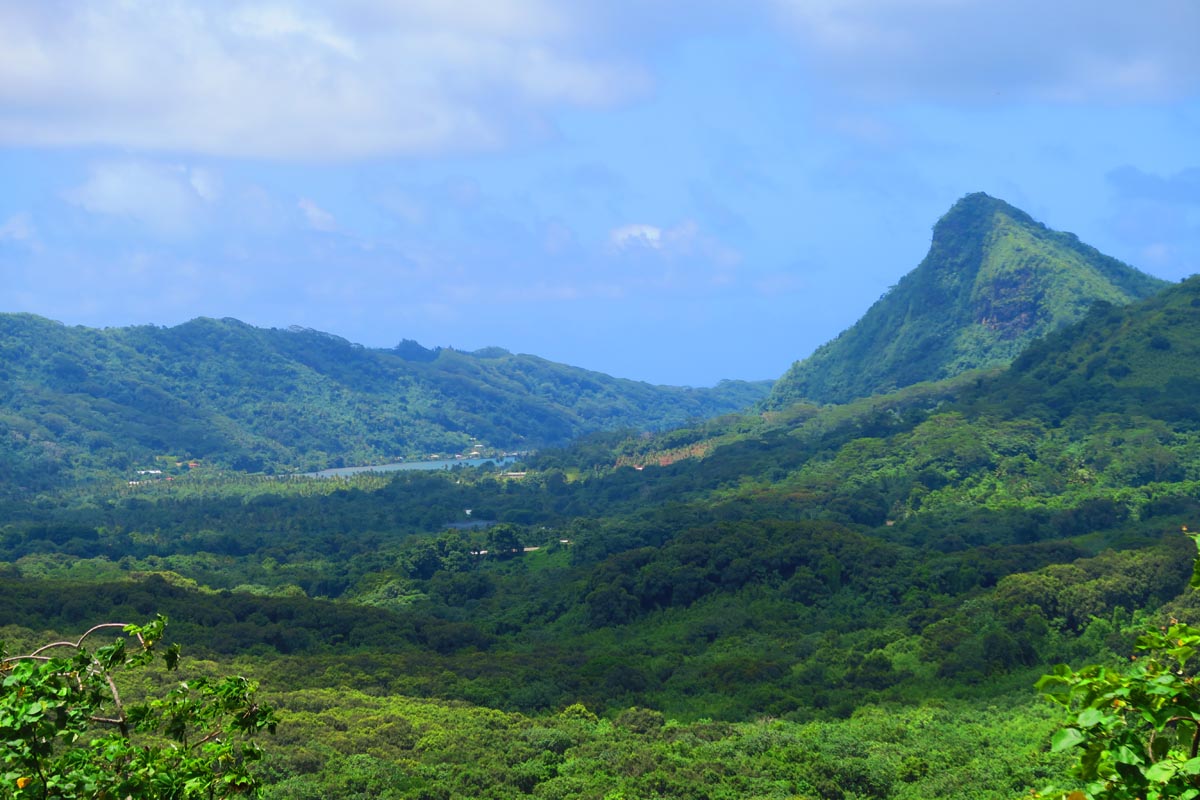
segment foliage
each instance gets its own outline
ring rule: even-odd
[[[12,448],[0,454],[1,479],[28,488],[45,467],[47,487],[78,472],[81,441],[98,471],[120,437],[87,437],[96,418],[163,441],[182,420],[186,436],[211,437],[214,465],[254,451],[276,468],[325,458],[348,441],[351,453],[379,452],[422,437],[424,428],[371,428],[417,408],[457,425],[451,437],[482,436],[473,407],[495,431],[536,408],[509,398],[553,398],[547,431],[585,410],[600,432],[559,450],[542,449],[517,469],[362,475],[332,481],[186,467],[188,451],[154,451],[173,479],[0,495],[0,635],[21,652],[87,620],[166,612],[194,652],[256,680],[289,725],[258,771],[277,797],[600,797],[1009,798],[1029,787],[1062,782],[1072,748],[1048,753],[1052,709],[1034,705],[1027,685],[1056,662],[1113,664],[1127,655],[1149,620],[1200,613],[1185,600],[1187,541],[1171,532],[1200,514],[1200,428],[1191,387],[1200,386],[1199,278],[1128,306],[1103,306],[1024,351],[1009,370],[976,371],[834,406],[806,405],[714,418],[658,434],[621,426],[627,394],[500,351],[465,354],[406,343],[394,351],[363,351],[311,332],[263,332],[229,321],[106,332],[95,349],[70,350],[76,332],[42,321],[46,350],[30,345],[0,366],[14,411],[0,419]],[[948,228],[963,259],[975,226],[993,231],[980,261],[983,288],[1044,264],[1036,241],[1062,245],[1132,293],[1147,288],[1121,265],[1093,258],[1066,235],[1035,230],[997,206]],[[130,345],[170,390],[106,387],[99,379],[125,360]],[[1010,294],[975,293],[992,318],[1018,323],[1037,286],[1016,282]],[[661,395],[661,410],[675,420],[687,415],[678,395]],[[21,395],[16,377],[35,389],[49,368],[53,392]],[[436,392],[438,370],[452,375],[453,403]],[[291,397],[321,397],[315,417],[302,405],[284,408]],[[267,428],[296,445],[294,452],[270,449]],[[228,421],[206,416],[210,401],[229,411]]]
[[[118,687],[129,682],[129,673],[150,666],[162,636],[166,618],[160,617],[146,625],[103,624],[92,627],[76,640],[49,643],[26,655],[0,657],[3,692],[0,703],[0,798],[210,798],[257,793],[260,783],[252,768],[263,754],[251,737],[264,730],[275,732],[276,718],[273,710],[254,701],[255,686],[243,677],[213,681],[203,677],[178,684],[161,698],[149,697],[130,704]],[[125,635],[92,650],[90,637],[115,628]],[[166,670],[176,670],[179,658],[178,646],[173,645],[161,653]]]
[[[732,800],[740,798],[832,800],[932,800],[964,797],[963,786],[978,800],[1008,800],[1057,769],[1060,758],[1038,750],[1053,724],[1049,710],[1012,697],[1001,705],[965,702],[896,706],[862,705],[851,718],[800,723],[764,716],[734,724],[706,719],[680,723],[647,708],[627,707],[604,719],[578,704],[534,717],[458,703],[451,704],[349,690],[301,689],[278,695],[285,725],[264,766],[280,778],[266,789],[268,798],[495,798],[529,797],[592,800],[615,797]]]
[[[1174,620],[1167,626],[1146,630],[1138,639],[1132,665],[1123,669],[1091,664],[1076,671],[1062,663],[1037,683],[1040,692],[1072,712],[1071,723],[1057,731],[1052,740],[1052,750],[1078,753],[1078,762],[1071,772],[1082,781],[1083,789],[1063,790],[1048,789],[1038,796],[1083,800],[1184,800],[1200,797],[1200,685],[1192,659],[1200,650],[1200,629]],[[1200,588],[1200,557],[1194,563],[1191,588]],[[1199,547],[1200,537],[1190,534]]]

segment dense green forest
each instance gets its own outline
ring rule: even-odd
[[[148,760],[120,786],[153,779],[174,735],[185,738],[189,692],[232,686],[227,716],[278,731],[247,743],[222,792],[261,787],[267,798],[806,798],[810,800],[1059,797],[1137,797],[1147,781],[1188,785],[1200,771],[1183,718],[1160,710],[1167,691],[1192,692],[1190,658],[1200,641],[1192,531],[1200,526],[1200,276],[1166,288],[987,196],[969,195],[937,225],[930,257],[824,353],[848,359],[841,372],[801,364],[768,401],[764,384],[725,383],[710,391],[649,387],[494,349],[472,354],[402,345],[374,351],[313,331],[264,331],[230,320],[198,320],[176,328],[76,329],[31,316],[0,316],[0,672],[9,691],[0,707],[0,733],[21,714],[47,729],[48,750],[1,748],[0,797],[48,797],[53,777],[26,768],[52,756],[86,767],[71,786],[101,786],[109,759],[76,757],[65,742],[90,720],[50,714],[65,669],[7,657],[78,638],[98,623],[169,619],[164,640],[183,644],[182,659],[122,679],[121,691],[135,700],[165,694],[164,729],[148,734]],[[473,450],[526,449],[519,464],[318,478],[294,474],[310,467]],[[947,349],[918,364],[891,323],[914,316],[918,294],[947,321],[988,319],[992,340],[953,325],[933,331]],[[1160,696],[1141,718],[1157,738],[1136,752],[1135,681],[1152,679]],[[126,663],[109,644],[86,671],[93,678]],[[194,787],[210,786],[205,760],[180,761]],[[888,352],[871,344],[871,330],[896,342]],[[51,705],[16,695],[34,686]],[[104,739],[127,755],[133,739]]]
[[[472,452],[522,451],[566,442],[582,433],[622,427],[655,430],[748,407],[766,395],[769,382],[726,381],[707,389],[653,386],[492,348],[469,354],[442,347],[431,351],[409,340],[390,350],[369,349],[318,331],[259,329],[234,320],[198,319],[169,329],[149,326],[100,330],[65,326],[36,316],[0,314],[0,490],[42,490],[114,473],[134,478],[139,470],[171,470],[179,463],[249,472],[294,472]]]
[[[1049,750],[1062,714],[1038,697],[1033,684],[1057,662],[1127,664],[1139,633],[1165,619],[1197,620],[1200,602],[1187,587],[1195,546],[1179,531],[1200,521],[1200,279],[1192,279],[1130,306],[1099,304],[1080,321],[1026,348],[1009,369],[975,372],[841,405],[726,415],[655,435],[617,429],[530,456],[522,467],[318,479],[196,470],[170,482],[81,484],[0,501],[0,636],[12,652],[108,618],[127,622],[165,613],[171,636],[185,645],[184,667],[205,676],[235,670],[258,681],[281,721],[260,768],[270,797],[1013,798],[1067,777],[1067,755]]]
[[[1167,285],[1080,242],[1074,235],[1050,230],[1013,206],[980,192],[963,197],[935,225],[929,253],[917,268],[908,273],[847,330],[792,367],[774,386],[769,403],[776,408],[802,400],[839,403],[901,388],[918,382],[945,379],[969,370],[1006,365],[1035,340],[1081,318],[1096,301],[1119,304],[1147,297]]]

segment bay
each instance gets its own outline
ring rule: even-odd
[[[411,470],[448,470],[455,467],[478,467],[489,463],[498,466],[505,466],[518,460],[517,456],[508,455],[496,458],[455,458],[421,461],[410,461],[376,465],[334,468],[301,474],[302,477],[317,477],[322,478],[345,477],[365,472],[389,472]]]

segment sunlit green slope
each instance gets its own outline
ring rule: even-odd
[[[796,363],[777,383],[768,402],[775,408],[800,400],[830,403],[878,394],[923,381],[944,379],[971,369],[1007,364],[1033,340],[1080,318],[1096,300],[1119,304],[1150,295],[1167,285],[1081,243],[1074,235],[1050,230],[1011,205],[982,193],[965,196],[935,225],[929,253],[919,265],[870,308],[856,324],[803,360]]]

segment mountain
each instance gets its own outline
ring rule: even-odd
[[[1011,523],[1004,514],[1030,508],[1047,515],[1110,497],[1117,516],[1145,517],[1200,493],[1200,275],[1121,307],[1100,301],[1080,320],[1034,342],[1006,368],[913,385],[894,392],[823,406],[796,404],[783,411],[725,417],[647,437],[609,438],[606,450],[598,437],[529,459],[532,468],[592,471],[602,463],[641,467],[646,485],[628,496],[635,505],[695,499],[740,487],[744,502],[784,518],[791,514],[869,525],[894,520],[897,532],[931,526],[928,520],[945,515],[954,538],[976,538],[979,545],[1002,542]],[[1085,523],[1067,514],[1061,523],[1063,532]],[[963,521],[979,513],[992,519],[974,527]],[[609,509],[616,494],[604,494]]]
[[[657,429],[750,406],[764,397],[769,384],[729,381],[707,389],[655,386],[491,348],[474,353],[424,348],[409,340],[390,350],[366,348],[318,331],[261,329],[230,319],[197,319],[170,329],[150,326],[98,330],[64,325],[31,315],[0,315],[0,442],[0,482],[28,486],[50,485],[65,474],[151,467],[156,457],[199,461],[246,471],[280,471],[380,462],[432,453],[459,453],[473,447],[513,450],[560,444],[585,432],[622,427]]]
[[[9,652],[30,652],[24,643],[74,639],[97,621],[142,619],[160,611],[197,665],[232,662],[285,715],[277,738],[264,742],[271,797],[613,797],[768,797],[1006,800],[1064,780],[1071,756],[1050,746],[1080,713],[1038,700],[1033,684],[1056,664],[1127,664],[1139,641],[1175,620],[1200,621],[1200,595],[1188,588],[1196,546],[1186,535],[1200,513],[1200,276],[1128,304],[1095,303],[1080,320],[1036,340],[1007,368],[921,384],[845,403],[725,417],[651,436],[600,435],[530,457],[520,474],[411,472],[334,482],[238,476],[211,482],[194,472],[174,480],[0,500],[0,617]],[[394,359],[473,375],[514,358],[500,349],[465,355],[412,344],[368,358],[342,340],[311,332],[261,331],[229,321],[200,320],[177,329],[124,329],[95,339],[42,320],[21,318],[53,346],[47,366],[27,339],[4,338],[5,392],[39,391],[86,408],[88,393],[141,357],[162,373],[198,373],[155,396],[130,389],[142,413],[173,400],[201,406],[197,387],[219,382],[253,407],[231,421],[248,430],[251,411],[270,419],[273,391],[393,383]],[[95,430],[65,428],[54,446],[103,446]],[[44,429],[68,424],[43,412]],[[432,371],[411,380],[432,387]]]
[[[881,298],[853,326],[803,360],[795,363],[774,387],[767,405],[777,408],[802,399],[822,403],[840,403],[921,382],[946,378],[974,369],[1007,365],[1032,341],[1081,318],[1095,301],[1121,304],[1153,294],[1168,285],[1080,242],[1073,234],[1050,230],[1013,206],[980,192],[963,197],[935,224],[930,250],[922,262]]]
[[[1061,424],[1095,427],[1105,414],[1156,420],[1193,430],[1200,426],[1200,370],[1200,276],[1194,276],[1146,300],[1125,306],[1097,303],[1080,322],[1037,341],[1018,356],[1009,370],[976,390],[964,401],[969,405],[1002,406],[1010,416],[1040,417]]]

